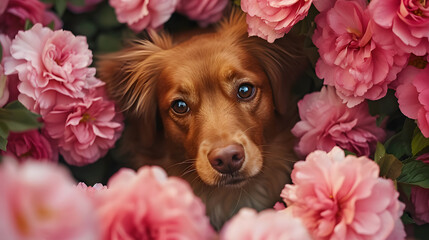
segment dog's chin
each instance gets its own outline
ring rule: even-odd
[[[217,184],[215,184],[219,187],[236,188],[244,187],[243,186],[248,182],[249,178],[244,176],[240,174],[221,174],[217,180]]]

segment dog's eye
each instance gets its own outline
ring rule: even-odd
[[[252,98],[254,96],[255,90],[254,86],[248,83],[243,83],[245,84],[241,84],[238,89],[237,96],[241,99],[247,100],[248,99]]]
[[[183,114],[188,112],[189,110],[189,108],[187,104],[182,100],[175,100],[177,101],[173,101],[171,108],[173,109],[173,111],[179,114]]]

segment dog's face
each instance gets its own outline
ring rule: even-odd
[[[214,186],[242,186],[250,178],[260,173],[264,163],[263,147],[268,133],[275,131],[274,120],[277,115],[284,115],[288,110],[287,106],[288,92],[293,74],[290,70],[295,66],[283,56],[292,56],[281,48],[257,38],[248,38],[244,16],[233,16],[229,22],[224,22],[216,32],[196,36],[182,43],[174,44],[171,37],[153,34],[152,41],[141,41],[122,51],[106,57],[98,63],[98,71],[102,80],[106,81],[109,94],[126,110],[139,116],[141,127],[145,129],[142,145],[151,145],[153,137],[162,133],[173,148],[183,149],[184,155],[179,161],[191,161],[199,177],[204,183]]]
[[[166,136],[175,143],[179,143],[186,151],[188,158],[195,159],[195,167],[199,177],[208,185],[239,185],[244,183],[246,179],[259,173],[263,165],[262,149],[264,130],[268,128],[274,116],[273,98],[271,92],[271,87],[266,75],[256,59],[248,53],[239,45],[232,45],[228,42],[223,41],[215,34],[208,34],[196,37],[169,50],[158,79],[157,90],[157,101]]]

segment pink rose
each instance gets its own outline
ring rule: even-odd
[[[407,66],[398,76],[398,81],[400,83],[396,90],[396,96],[398,99],[399,107],[402,113],[406,116],[412,119],[416,119],[419,127],[422,133],[426,138],[429,137],[429,94],[429,83],[428,85],[429,68],[425,62],[423,70],[412,65]]]
[[[58,151],[55,145],[50,142],[46,137],[37,130],[32,130],[27,132],[17,133],[10,133],[8,137],[7,151],[2,153],[2,155],[11,155],[15,157],[20,161],[25,161],[29,159],[34,160],[41,161],[45,161],[58,162]]]
[[[43,115],[45,111],[49,111],[55,105],[69,102],[72,98],[80,98],[84,96],[84,90],[102,85],[101,81],[95,78],[95,69],[87,67],[92,63],[92,54],[88,47],[85,37],[79,36],[74,36],[71,32],[62,30],[54,31],[37,23],[33,28],[27,31],[18,33],[10,48],[11,57],[5,59],[5,71],[7,75],[17,73],[21,82],[17,87],[20,92],[19,99],[27,108]]]
[[[313,0],[296,0],[282,1],[260,0],[241,0],[241,7],[243,11],[247,13],[247,20],[249,36],[258,36],[272,43],[275,39],[283,37],[296,23],[306,17]]]
[[[94,10],[97,5],[104,0],[84,0],[84,5],[82,6],[77,6],[73,5],[70,1],[68,4],[68,8],[71,12],[79,14],[80,13],[82,13]]]
[[[398,47],[409,53],[413,53],[417,55],[423,55],[429,52],[429,5],[428,1],[414,0],[373,0],[369,5],[369,9],[375,23],[384,28],[389,29],[393,36]]]
[[[183,0],[178,3],[177,12],[181,13],[185,15],[189,18],[193,20],[198,21],[201,26],[206,26],[212,23],[219,21],[223,14],[223,11],[228,4],[228,0],[189,0],[183,1]]]
[[[348,107],[352,107],[360,103],[365,99],[376,100],[385,96],[387,91],[387,87],[389,83],[396,79],[396,75],[403,67],[406,63],[407,55],[395,48],[390,32],[378,26],[371,21],[369,13],[366,9],[366,1],[360,0],[351,1],[339,0],[332,9],[318,15],[315,19],[317,26],[313,36],[313,42],[319,49],[320,57],[316,65],[316,72],[318,76],[323,79],[326,85],[335,86],[338,95],[347,103]]]
[[[127,23],[130,28],[135,32],[139,32],[147,28],[152,29],[156,29],[162,26],[171,16],[175,10],[177,5],[180,2],[177,0],[109,0],[110,5],[114,8],[119,22],[123,23]]]
[[[85,97],[78,101],[76,100],[67,104],[57,105],[50,112],[43,116],[43,118],[48,135],[58,143],[60,153],[64,158],[66,162],[72,165],[80,166],[92,163],[105,155],[109,149],[113,147],[116,141],[120,136],[123,128],[122,115],[116,112],[114,102],[108,100],[102,88],[99,88],[93,91],[87,92]]]
[[[8,157],[4,157],[3,162],[0,166],[0,229],[1,239],[43,239],[47,240],[68,239],[99,239],[98,223],[94,207],[89,199],[82,193],[76,190],[71,176],[65,169],[57,165],[46,163],[31,161],[27,161],[19,165],[13,158]]]
[[[416,186],[411,187],[411,201],[414,207],[414,219],[416,223],[420,225],[425,223],[429,223],[429,189],[424,188]]]
[[[385,137],[385,131],[376,125],[376,118],[370,115],[367,103],[364,102],[352,108],[347,107],[336,94],[332,87],[323,87],[320,92],[316,92],[308,94],[298,103],[299,113],[301,119],[291,130],[294,135],[299,138],[299,142],[295,148],[296,152],[301,156],[305,156],[315,150],[319,150],[330,151],[335,145],[355,153],[360,156],[364,155],[369,156],[375,149],[377,141],[383,141]]]
[[[318,150],[308,155],[305,161],[301,161],[296,163],[292,172],[292,178],[293,184],[287,184],[281,195],[295,217],[301,218],[304,224],[316,239],[405,239],[404,225],[399,221],[405,205],[398,200],[399,193],[395,189],[393,182],[389,179],[380,178],[378,164],[366,157],[356,157],[352,155],[345,156],[344,151],[335,146],[329,153]],[[394,231],[395,235],[391,235]]]
[[[258,214],[254,209],[243,208],[230,220],[226,223],[221,232],[220,240],[228,240],[232,239],[239,240],[253,240],[272,239],[293,240],[297,239],[302,240],[308,240],[312,239],[307,230],[299,219],[294,217],[290,214],[285,213],[281,211],[278,212],[273,210],[264,210]]]
[[[53,13],[47,11],[47,6],[38,0],[1,0],[0,7],[0,22],[3,24],[0,24],[0,33],[4,33],[12,37],[13,37],[17,34],[19,30],[24,30],[25,23],[28,18],[33,24],[40,23],[44,25],[47,25],[54,21],[56,29],[61,27],[62,23]]]
[[[182,179],[172,177],[168,178],[164,170],[158,167],[146,167],[139,168],[137,173],[130,169],[122,169],[111,178],[108,183],[108,189],[105,193],[104,201],[98,208],[99,215],[101,220],[103,239],[212,239],[214,236],[214,231],[209,224],[209,220],[205,215],[205,208],[203,203],[194,195],[192,190],[188,184]]]

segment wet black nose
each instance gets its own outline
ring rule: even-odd
[[[212,167],[219,172],[225,174],[230,174],[235,172],[239,170],[243,164],[245,157],[244,148],[240,145],[233,144],[235,145],[229,145],[225,147],[220,148],[216,148],[209,152],[208,159]]]

